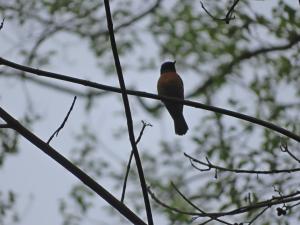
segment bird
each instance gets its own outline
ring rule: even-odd
[[[184,100],[184,86],[181,77],[177,74],[175,66],[176,61],[165,61],[161,66],[160,72],[160,76],[157,83],[157,89],[158,95],[169,97],[173,97],[178,98]],[[188,130],[188,126],[185,120],[183,113],[183,104],[179,103],[176,103],[168,101],[162,101],[166,107],[169,113],[174,121],[175,134],[180,135],[185,135]]]

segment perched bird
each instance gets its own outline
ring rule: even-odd
[[[157,88],[158,94],[163,96],[179,98],[180,99],[184,99],[184,89],[183,82],[179,75],[178,75],[176,71],[175,66],[176,61],[172,62],[169,61],[162,63],[160,72],[161,74],[157,84]],[[166,101],[163,101],[166,107],[174,121],[175,133],[178,135],[183,135],[187,133],[188,127],[183,115],[183,104]]]

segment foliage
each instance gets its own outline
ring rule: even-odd
[[[16,198],[15,193],[11,191],[9,191],[6,193],[5,193],[1,191],[0,194],[0,220],[1,224],[11,223],[16,222],[20,221],[19,220],[18,214],[15,208]]]
[[[275,5],[266,12],[259,12],[255,6],[268,3],[256,1],[240,1],[234,12],[235,18],[228,25],[222,21],[215,21],[202,10],[199,1],[159,1],[145,4],[127,0],[121,3],[112,0],[115,28],[120,56],[125,57],[130,56],[148,44],[143,37],[148,34],[159,51],[159,57],[145,54],[134,56],[141,59],[134,69],[158,68],[161,61],[166,58],[173,58],[177,60],[180,70],[193,74],[191,78],[194,86],[185,88],[187,98],[200,101],[213,105],[218,105],[251,115],[279,125],[295,133],[300,133],[299,99],[300,95],[299,58],[300,26],[299,9],[291,5],[289,1],[277,0]],[[160,140],[159,151],[154,153],[149,149],[143,150],[142,154],[146,177],[154,193],[170,206],[186,211],[191,210],[190,205],[179,197],[170,183],[171,181],[197,205],[207,212],[226,211],[267,199],[274,195],[291,193],[297,191],[298,177],[295,173],[265,175],[239,174],[211,170],[206,172],[201,172],[194,169],[182,153],[187,152],[195,157],[205,161],[205,157],[215,164],[228,168],[256,170],[270,170],[299,167],[299,163],[280,150],[283,140],[278,134],[244,122],[230,119],[221,115],[207,114],[197,111],[197,118],[191,121],[197,121],[190,131],[187,142]],[[5,16],[7,21],[15,21],[20,26],[24,27],[33,25],[37,27],[31,49],[25,44],[19,51],[27,64],[40,65],[51,63],[56,51],[38,52],[41,46],[55,35],[62,33],[78,37],[88,42],[91,50],[97,58],[100,68],[109,74],[114,73],[107,33],[103,3],[99,1],[61,1],[47,0],[41,1],[31,0],[27,1],[16,0],[0,3],[0,12]],[[113,163],[107,162],[93,156],[97,138],[86,129],[81,136],[76,137],[78,158],[73,160],[96,177],[107,176],[120,187],[126,162],[123,162],[121,171],[114,169]],[[78,207],[75,212],[65,213],[68,206],[64,200],[60,207],[66,224],[72,224],[71,214],[79,217],[83,220],[88,210],[92,207],[91,200],[94,196],[81,186],[72,187],[71,198]],[[258,220],[260,224],[285,224],[299,218],[295,210],[289,210],[287,216],[276,216],[276,211],[274,207],[265,212]],[[156,211],[165,215],[170,224],[190,224],[192,218],[172,211],[153,203]],[[209,11],[215,15],[225,15],[227,8],[220,1],[203,1]],[[134,189],[127,192],[126,200],[134,204],[136,209],[143,209],[143,201],[136,197],[138,192]],[[259,211],[255,210],[237,217],[231,218],[232,222],[245,222],[251,220]],[[142,99],[139,106],[150,114],[159,113],[160,105],[149,106]],[[128,183],[139,186],[134,169],[130,174]],[[289,149],[297,154],[298,144],[288,140]],[[7,134],[0,129],[1,141]],[[136,9],[141,7],[146,10],[139,14]],[[88,141],[82,146],[78,145],[82,141]]]

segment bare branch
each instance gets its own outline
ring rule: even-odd
[[[214,16],[205,8],[203,3],[201,2],[200,1],[201,5],[201,6],[208,15],[213,19],[219,21],[223,21],[227,23],[225,24],[229,24],[231,20],[235,19],[235,16],[232,16],[234,10],[239,1],[240,0],[235,0],[235,1],[228,11],[225,17],[223,18],[218,18]]]
[[[3,128],[13,128],[8,124],[0,124],[0,129]]]
[[[180,196],[190,205],[198,211],[204,214],[208,214],[205,212],[197,206],[189,199],[177,188],[173,182],[171,183],[173,187]],[[213,220],[219,221],[219,222],[224,224],[231,225],[231,223],[229,223],[223,220],[217,219],[219,218],[212,217],[208,215],[207,216],[209,217]]]
[[[121,198],[121,202],[124,202],[125,195],[127,183],[127,181],[130,169],[131,163],[133,156],[133,149],[130,154],[130,155],[127,166],[125,175],[123,185]],[[143,120],[142,122],[143,126],[138,137],[136,141],[136,143],[137,145],[140,141],[144,131],[147,126],[153,126],[149,123],[145,123]]]
[[[148,191],[148,192],[153,200],[158,204],[165,208],[166,208],[174,212],[180,213],[182,214],[194,216],[198,216],[198,213],[185,211],[179,209],[168,205],[162,201],[161,202],[160,198],[156,197],[156,196],[151,190],[149,186]]]
[[[271,208],[268,206],[266,207],[253,218],[249,223],[249,225],[253,224],[255,221],[256,220],[262,215],[264,214],[262,213],[265,213],[267,209]]]
[[[185,211],[179,209],[168,205],[155,196],[155,194],[148,187],[148,191],[153,200],[158,204],[174,212],[180,213],[182,214],[200,217],[207,217],[216,218],[241,214],[254,210],[262,208],[271,207],[274,205],[284,204],[285,203],[292,202],[296,202],[300,200],[300,196],[296,195],[300,195],[300,191],[295,192],[284,196],[280,196],[278,197],[274,196],[270,199],[245,206],[229,211],[225,212],[203,213],[201,212],[197,213],[193,212]],[[210,220],[207,221],[203,223],[204,224],[210,221]]]
[[[115,32],[132,24],[133,23],[134,23],[140,20],[144,17],[158,8],[162,1],[163,0],[156,0],[156,2],[148,9],[143,12],[139,13],[141,14],[136,15],[129,20],[115,27],[114,32]]]
[[[17,77],[23,76],[23,79],[22,80],[26,79],[27,82],[27,80],[35,84],[43,86],[50,89],[74,96],[85,98],[93,97],[97,97],[109,94],[108,92],[98,91],[91,91],[89,90],[81,91],[76,88],[69,87],[62,85],[57,84],[53,82],[49,82],[42,79],[40,79],[37,77],[31,77],[27,76],[25,77],[24,74],[12,73],[5,71],[0,71],[0,76],[4,76],[7,78],[12,78]]]
[[[300,202],[297,203],[292,205],[290,205],[285,208],[290,209],[299,205],[300,205]]]
[[[298,158],[291,152],[290,151],[288,147],[286,141],[285,144],[282,140],[280,147],[281,151],[284,152],[288,153],[288,155],[289,155],[295,160],[299,163],[300,163],[300,159]]]
[[[205,93],[206,89],[216,80],[226,79],[224,78],[231,72],[235,66],[243,62],[244,61],[257,56],[273,52],[279,51],[283,51],[291,48],[300,42],[300,35],[295,35],[290,38],[288,43],[283,44],[264,47],[265,46],[252,50],[246,50],[240,53],[240,55],[236,56],[230,63],[222,65],[222,70],[217,74],[209,77],[206,81],[202,82],[202,83],[198,88],[188,95],[188,97],[194,97],[198,93]]]
[[[1,31],[4,25],[5,17],[4,17],[0,25],[0,29]]]
[[[107,24],[110,40],[116,68],[117,73],[121,90],[124,107],[127,121],[128,132],[131,145],[132,149],[135,159],[138,172],[144,200],[146,211],[148,223],[150,225],[154,225],[153,220],[150,203],[147,190],[147,187],[142,166],[142,165],[135,140],[133,125],[132,117],[128,98],[121,65],[119,59],[117,47],[114,34],[113,23],[111,15],[110,8],[109,0],[104,0],[105,10],[106,12]]]
[[[134,224],[141,225],[145,225],[147,224],[134,213],[125,205],[117,199],[109,192],[103,187],[94,180],[80,169],[73,164],[61,154],[23,126],[15,119],[10,115],[2,108],[0,106],[0,116],[5,122],[11,126],[21,135],[38,148],[45,153],[70,172],[96,193],[113,207],[117,210],[125,217]]]
[[[58,136],[58,135],[60,131],[61,130],[62,130],[65,125],[65,124],[68,119],[70,114],[73,109],[74,105],[76,101],[77,97],[75,96],[72,103],[70,108],[67,114],[62,123],[58,128],[51,136],[47,142],[48,145],[54,137],[54,136]]]
[[[253,117],[240,113],[218,107],[208,105],[192,101],[175,98],[167,97],[140,91],[126,90],[126,94],[158,100],[161,100],[179,103],[186,105],[191,107],[198,108],[222,114],[233,117],[253,123],[267,128],[277,132],[298,142],[300,142],[300,136],[294,133],[276,125],[266,121]],[[94,88],[114,92],[121,93],[121,89],[119,88],[101,84],[82,79],[80,79],[69,76],[37,69],[30,67],[25,66],[12,62],[0,57],[0,64],[8,66],[12,68],[34,74],[40,76],[55,79],[61,80],[86,86]],[[299,40],[300,42],[300,35]]]
[[[215,165],[211,163],[207,157],[206,158],[206,162],[201,161],[191,156],[186,153],[184,153],[184,157],[185,155],[190,161],[192,166],[198,170],[202,172],[204,171],[208,171],[212,169],[215,169],[219,171],[224,171],[236,173],[258,174],[270,175],[280,173],[290,173],[299,172],[300,170],[300,168],[296,168],[279,170],[251,170],[233,169],[227,168]],[[193,163],[195,162],[202,165],[208,167],[204,169],[198,167]]]

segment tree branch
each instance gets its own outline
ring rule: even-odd
[[[57,129],[51,136],[47,142],[48,145],[54,137],[55,135],[57,136],[62,128],[63,128],[65,124],[68,119],[70,114],[73,109],[75,102],[77,98],[76,96],[75,96],[72,103],[70,108],[62,123]]]
[[[279,170],[251,170],[233,169],[227,168],[215,165],[210,162],[206,156],[206,158],[207,162],[204,162],[197,159],[191,156],[186,153],[184,153],[184,156],[188,158],[189,158],[190,161],[192,166],[196,169],[203,172],[204,171],[210,171],[211,169],[215,169],[218,171],[224,171],[236,173],[258,174],[270,175],[274,174],[283,173],[290,173],[299,172],[300,170],[300,168],[287,169]],[[194,162],[195,162],[202,165],[208,167],[204,169],[202,169],[200,168],[195,165]]]
[[[241,207],[230,211],[220,212],[207,213],[197,212],[190,212],[181,210],[168,205],[165,203],[159,198],[155,196],[153,192],[149,188],[148,190],[151,196],[155,201],[158,204],[174,212],[192,216],[201,217],[219,218],[220,217],[236,215],[241,214],[254,210],[262,208],[271,207],[274,205],[284,204],[285,203],[292,202],[296,202],[300,200],[300,196],[296,196],[300,194],[300,191],[295,192],[285,196],[273,197],[267,200],[255,203],[250,205],[244,206]]]
[[[290,155],[293,159],[299,163],[300,163],[300,159],[295,156],[289,149],[287,145],[287,143],[283,143],[283,141],[280,146],[281,151],[284,152],[288,153],[288,155]]]
[[[66,169],[80,180],[87,186],[90,188],[108,203],[117,210],[125,217],[134,224],[139,225],[146,225],[146,223],[141,219],[126,206],[117,199],[104,188],[89,176],[73,164],[67,159],[59,153],[53,148],[43,141],[38,137],[23,126],[15,119],[10,115],[2,108],[0,106],[0,117],[15,130],[21,135],[38,148]]]
[[[121,90],[124,107],[127,121],[128,131],[130,141],[132,149],[135,159],[138,172],[144,200],[146,211],[148,223],[149,225],[153,225],[153,220],[152,216],[151,207],[147,191],[147,187],[142,166],[137,147],[134,134],[133,124],[130,107],[128,97],[126,92],[126,88],[123,76],[122,68],[120,62],[117,48],[114,35],[113,24],[110,9],[109,0],[104,0],[106,15],[107,21],[107,25],[109,33],[111,44],[113,54],[117,73]]]
[[[276,125],[266,121],[253,117],[244,114],[221,108],[200,103],[192,101],[186,100],[157,95],[145,92],[129,90],[125,90],[127,94],[151,99],[168,101],[173,102],[180,103],[191,107],[198,108],[222,114],[233,117],[253,123],[264,127],[277,132],[298,142],[300,142],[300,136],[294,133]],[[12,68],[34,74],[40,76],[55,79],[61,80],[86,86],[98,89],[112,92],[121,93],[121,89],[116,87],[109,86],[86,80],[72,77],[56,73],[54,73],[25,66],[12,62],[0,57],[0,64],[8,66]],[[300,35],[299,38],[300,41]]]
[[[172,182],[171,184],[178,194],[190,205],[195,209],[200,212],[204,214],[208,214],[205,212],[196,205],[182,193],[179,189],[180,188],[177,188],[175,184]],[[217,219],[219,218],[212,217],[208,215],[208,217],[209,217],[213,220],[215,220],[219,222],[224,224],[231,225],[231,223],[229,223],[223,220]]]
[[[0,124],[0,129],[3,128],[13,128],[8,124]]]
[[[223,18],[218,18],[214,16],[205,8],[203,3],[201,2],[200,1],[201,5],[201,6],[208,15],[213,19],[219,21],[225,21],[227,25],[228,24],[229,24],[231,20],[235,19],[235,16],[232,17],[233,12],[236,6],[240,0],[235,0],[235,1],[228,11],[225,17]]]
[[[133,23],[137,22],[138,21],[147,15],[155,10],[156,10],[157,6],[158,8],[159,6],[162,1],[163,0],[156,0],[156,2],[148,9],[133,17],[129,20],[124,22],[123,23],[118,25],[114,28],[114,32],[115,32],[132,24]],[[103,31],[102,30],[102,34],[108,32]],[[101,32],[100,33],[101,35]]]
[[[194,216],[198,216],[199,213],[193,212],[184,211],[174,207],[168,205],[161,200],[161,198],[157,197],[152,191],[149,187],[148,190],[148,191],[151,197],[155,202],[163,207],[172,211],[175,212],[187,215]]]
[[[53,90],[79,97],[85,98],[101,96],[102,96],[109,93],[108,92],[98,91],[81,91],[76,88],[73,88],[57,84],[53,82],[49,82],[38,78],[36,77],[32,77],[26,76],[25,79],[35,84],[40,85]],[[13,73],[9,73],[5,71],[0,71],[0,76],[4,76],[8,78],[18,77],[23,76],[22,79],[24,78],[24,74]]]
[[[256,219],[257,220],[260,216],[264,215],[262,214],[266,212],[265,211],[271,207],[267,206],[260,212],[250,221],[248,225],[250,225],[254,223]]]
[[[193,97],[197,95],[199,93],[205,93],[206,89],[216,80],[221,80],[225,78],[233,69],[235,66],[243,61],[262,54],[265,54],[276,51],[281,51],[286,50],[291,48],[295,45],[300,42],[300,35],[295,35],[288,41],[290,42],[280,45],[275,45],[267,47],[261,47],[254,50],[246,50],[240,53],[240,55],[236,56],[230,63],[223,65],[221,66],[223,66],[220,73],[216,75],[212,76],[211,76],[198,87],[200,88],[198,88],[188,95],[188,97]]]
[[[0,29],[1,31],[4,25],[5,17],[4,17],[0,25]]]
[[[127,183],[127,181],[130,169],[132,159],[133,155],[133,151],[131,151],[127,166],[125,175],[123,185],[121,198],[121,202],[124,202],[125,195]],[[147,126],[152,126],[151,124],[147,123],[146,124],[143,120],[142,122],[143,126],[138,137],[136,141],[136,144],[138,144],[141,139],[142,136],[144,131]]]

